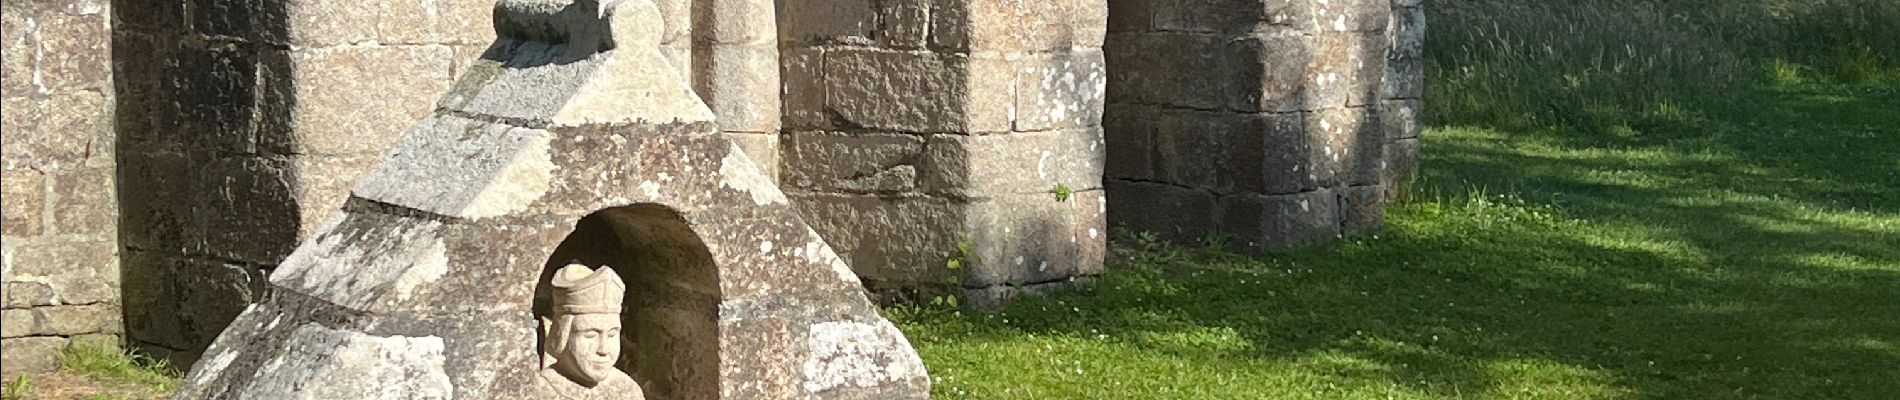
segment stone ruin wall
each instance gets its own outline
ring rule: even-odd
[[[1194,242],[1220,236],[1241,247],[1282,249],[1327,242],[1341,236],[1373,232],[1381,227],[1384,199],[1405,191],[1417,162],[1423,14],[1419,0],[1112,0],[1109,25],[1108,164],[1110,219],[1118,224],[1178,241]]]
[[[994,301],[1099,272],[1110,224],[1192,241],[1218,232],[1260,247],[1283,248],[1377,228],[1383,192],[1398,192],[1416,166],[1422,13],[1417,0],[1082,0],[1058,1],[926,0],[657,0],[667,18],[663,48],[674,63],[690,65],[692,84],[748,155],[774,174],[803,215],[872,287],[888,297],[960,286],[977,301]],[[263,277],[345,200],[351,187],[492,39],[491,0],[220,2],[204,0],[117,0],[109,23],[106,0],[7,4],[6,232],[8,365],[20,347],[56,347],[72,335],[119,332],[118,299],[124,298],[126,340],[148,351],[189,363],[244,306],[267,296]],[[66,329],[15,340],[15,318],[37,318],[33,329]],[[33,300],[34,282],[60,282],[59,300]],[[38,68],[30,87],[13,77]],[[100,315],[44,316],[56,309]],[[92,60],[94,70],[74,69],[72,60]],[[29,113],[47,109],[64,111],[58,119]],[[970,266],[956,272],[945,266],[952,258]]]
[[[121,331],[117,239],[118,214],[113,196],[114,133],[112,129],[113,79],[110,67],[109,8],[105,0],[73,1],[7,1],[0,4],[0,41],[4,41],[4,71],[0,75],[0,149],[4,149],[0,174],[0,268],[5,292],[0,298],[0,376],[54,368],[57,351],[75,341],[113,342]]]
[[[1100,272],[1106,228],[1101,180],[1103,146],[1100,127],[1104,70],[1102,46],[1106,7],[1102,1],[1051,1],[937,0],[933,1],[785,0],[778,3],[784,94],[781,185],[808,219],[874,291],[884,296],[958,284],[975,300],[989,302],[1013,295],[1017,287],[1059,282]],[[959,271],[947,267],[954,258],[968,267]],[[1064,199],[1051,192],[1059,186],[1070,192]]]
[[[379,160],[407,124],[434,108],[433,102],[494,38],[490,0],[301,1],[237,2],[193,0],[120,0],[112,37],[118,80],[119,200],[123,215],[123,288],[128,343],[183,364],[192,361],[245,306],[265,298],[265,276],[344,202],[351,186]]]

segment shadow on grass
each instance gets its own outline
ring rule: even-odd
[[[1180,358],[1222,369],[1290,368],[1313,377],[1277,388],[1300,391],[1312,386],[1391,385],[1415,397],[1642,398],[1646,399],[1763,398],[1891,399],[1900,389],[1900,240],[1900,114],[1900,98],[1894,91],[1843,89],[1763,93],[1751,106],[1724,105],[1697,118],[1645,122],[1621,134],[1594,135],[1553,132],[1501,132],[1472,128],[1440,129],[1427,135],[1424,194],[1416,202],[1393,206],[1386,235],[1333,247],[1256,258],[1123,238],[1106,279],[1081,292],[1029,299],[994,317],[941,316],[909,322],[928,360],[959,358],[957,343],[1038,340],[1043,337],[1094,338],[1134,353]]]

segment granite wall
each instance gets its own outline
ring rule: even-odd
[[[1106,7],[1103,0],[1053,1],[933,0],[923,1],[828,0],[780,0],[777,11],[783,85],[783,129],[781,185],[809,220],[875,292],[887,297],[963,291],[976,301],[991,303],[1044,284],[1059,284],[1100,272],[1106,235],[1102,186],[1102,93],[1106,75],[1102,48]]]
[[[113,343],[121,332],[119,290],[118,221],[114,190],[114,139],[109,6],[104,0],[58,0],[0,2],[0,41],[4,41],[4,70],[0,77],[0,146],[0,206],[0,272],[4,293],[0,295],[0,376],[56,369],[59,350],[75,342]]]
[[[340,208],[354,183],[377,161],[411,121],[434,109],[435,98],[493,39],[491,0],[435,0],[240,2],[204,0],[115,0],[117,25],[111,37],[117,81],[119,190],[126,331],[128,342],[187,366],[243,308],[268,296],[264,279],[294,247]]]
[[[1384,201],[1403,192],[1416,166],[1423,16],[1418,0],[1112,0],[1109,14],[1107,119],[1109,211],[1112,223],[1177,241],[1197,242],[1209,237],[1224,237],[1237,247],[1281,249],[1329,242],[1341,236],[1371,232],[1381,228]]]

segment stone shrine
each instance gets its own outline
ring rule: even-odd
[[[927,399],[929,382],[921,362],[900,331],[879,315],[856,276],[800,217],[782,192],[712,123],[713,115],[661,53],[661,13],[650,0],[503,0],[496,7],[498,39],[443,98],[437,111],[411,127],[396,148],[355,188],[342,213],[301,246],[270,276],[271,297],[245,310],[217,340],[186,379],[177,399],[397,399],[644,398],[765,399]],[[572,264],[618,266],[593,271]]]
[[[655,132],[721,132],[854,274],[876,302],[899,302],[950,294],[987,309],[1018,295],[1067,287],[1100,274],[1110,229],[1126,228],[1184,242],[1219,236],[1245,251],[1317,245],[1379,229],[1385,202],[1402,195],[1418,164],[1425,12],[1420,0],[656,0],[659,54],[679,75],[658,88],[684,85],[692,96],[638,97],[623,112],[697,116],[654,120]],[[391,204],[446,202],[389,188],[452,183],[388,177],[386,162],[413,121],[454,125],[479,115],[513,115],[474,95],[448,116],[434,115],[465,72],[492,65],[497,23],[530,26],[495,18],[496,0],[262,1],[156,0],[0,1],[0,118],[0,293],[0,376],[52,370],[60,349],[72,344],[121,342],[179,365],[191,365],[246,309],[282,307],[285,296],[269,277],[294,269],[292,252],[336,227],[331,220]],[[562,223],[582,237],[612,237],[636,217],[671,222],[664,206],[626,204]],[[522,264],[610,266],[623,275],[643,266],[615,261],[612,241],[563,249],[576,254]],[[630,279],[629,315],[664,309],[636,288],[656,283]],[[553,56],[514,66],[516,70],[544,63],[572,72],[599,67]],[[414,169],[447,168],[463,152],[416,158]],[[536,95],[595,89],[537,84],[516,88]],[[370,197],[352,195],[353,188],[383,190]],[[707,297],[687,315],[715,308]],[[641,380],[651,398],[665,389]],[[636,379],[651,374],[622,365]]]

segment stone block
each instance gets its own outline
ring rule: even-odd
[[[1391,15],[1391,0],[1331,0],[1307,2],[1311,10],[1311,30],[1318,32],[1372,32],[1385,30]]]
[[[810,130],[835,128],[825,108],[826,90],[827,84],[824,77],[824,50],[817,48],[785,48],[781,54],[781,78],[782,128],[786,130]]]
[[[1422,123],[1420,113],[1423,109],[1422,101],[1415,99],[1383,100],[1376,110],[1380,124],[1380,128],[1385,135],[1385,141],[1404,139],[1418,138],[1422,131]]]
[[[1381,99],[1385,80],[1389,73],[1387,65],[1389,44],[1381,33],[1356,33],[1348,38],[1354,49],[1349,61],[1353,76],[1343,82],[1347,87],[1347,106],[1354,107],[1376,106]]]
[[[6,127],[1,131],[7,144],[0,152],[0,160],[8,168],[19,168],[30,165],[37,169],[54,170],[79,167],[92,157],[95,149],[108,147],[106,143],[95,143],[102,138],[110,136],[110,105],[106,96],[94,91],[63,91],[48,98],[6,97],[0,105]]]
[[[1364,235],[1378,232],[1384,225],[1384,210],[1385,202],[1382,187],[1375,185],[1370,186],[1353,186],[1342,188],[1336,190],[1339,196],[1340,218],[1341,233],[1345,235]]]
[[[1218,226],[1216,216],[1216,198],[1212,191],[1158,183],[1111,180],[1106,183],[1106,211],[1107,219],[1111,225],[1140,232],[1152,232],[1166,240],[1188,243],[1197,242],[1215,232]]]
[[[1150,104],[1162,104],[1185,108],[1212,109],[1223,107],[1228,97],[1221,94],[1233,90],[1231,74],[1233,59],[1226,54],[1225,39],[1203,35],[1168,33],[1164,34],[1116,34],[1108,39],[1106,53],[1108,97],[1114,101]]]
[[[965,114],[968,104],[970,62],[967,58],[933,53],[915,52],[900,52],[864,49],[826,51],[823,62],[825,103],[827,112],[848,126],[907,132],[966,132],[970,125]]]
[[[1307,95],[1309,91],[1307,70],[1312,63],[1312,42],[1299,35],[1276,35],[1271,34],[1242,38],[1229,43],[1227,51],[1234,53],[1231,75],[1235,86],[1224,93],[1227,108],[1243,112],[1289,112],[1307,109]]]
[[[1389,201],[1397,201],[1407,198],[1419,174],[1420,162],[1420,139],[1413,138],[1393,141],[1386,144],[1385,157],[1380,181],[1380,185],[1385,191],[1385,198]]]
[[[115,24],[114,31],[138,31],[146,33],[176,33],[184,27],[184,6],[189,2],[174,0],[121,0],[114,2],[112,9],[112,20]]]
[[[0,90],[4,91],[7,97],[21,97],[39,91],[38,85],[33,81],[38,62],[38,42],[35,38],[33,22],[30,16],[35,14],[11,3],[6,3],[0,15],[0,46],[6,56],[0,59]]]
[[[948,283],[952,275],[945,263],[954,256],[959,241],[967,240],[969,233],[959,231],[966,213],[964,206],[948,199],[925,197],[888,197],[834,194],[793,194],[792,199],[806,222],[827,241],[865,282],[902,282],[908,285]]]
[[[710,2],[703,6],[710,8],[711,20],[704,30],[704,37],[712,43],[772,47],[776,46],[778,34],[777,20],[775,14],[775,0],[705,0]]]
[[[266,28],[269,23],[259,24],[260,21],[275,21],[273,17],[284,14],[278,2],[263,3],[244,0],[186,0],[191,29],[198,34],[234,38],[250,38],[257,33],[253,28]],[[347,14],[371,15],[375,13],[338,11],[352,9],[332,2],[333,8],[322,10],[304,10],[327,14]],[[368,32],[363,28],[375,26],[372,24],[335,26],[346,32]]]
[[[1160,118],[1156,123],[1154,142],[1156,177],[1158,182],[1204,190],[1212,190],[1217,187],[1222,161],[1218,154],[1235,150],[1226,146],[1221,140],[1232,135],[1234,131],[1241,129],[1238,116],[1225,113],[1182,110],[1169,110],[1161,113]]]
[[[307,239],[314,231],[339,213],[350,196],[350,192],[375,165],[379,159],[374,155],[351,156],[297,155],[290,157],[288,176],[293,177],[292,186],[293,205],[299,216],[293,221],[281,221],[277,223],[294,223],[297,233],[296,242]]]
[[[728,132],[773,133],[778,132],[781,120],[779,95],[781,91],[778,49],[768,44],[750,46],[725,45],[713,46],[709,52],[713,66],[707,72],[709,81],[705,90],[698,91],[701,97],[718,117],[718,122],[722,130]]]
[[[1009,132],[1022,110],[1018,110],[1017,75],[1019,62],[987,55],[970,58],[966,75],[961,78],[967,82],[967,92],[963,100],[966,123],[962,133],[983,134]]]
[[[186,340],[187,323],[197,311],[185,305],[184,297],[193,290],[215,290],[211,288],[195,288],[182,285],[184,274],[198,272],[180,269],[181,261],[174,256],[139,250],[129,250],[122,253],[121,263],[124,278],[121,288],[121,296],[127,338],[132,342],[153,344],[173,349],[189,348],[193,342]]]
[[[6,169],[0,172],[0,232],[9,237],[30,236],[39,235],[44,232],[43,218],[46,207],[46,196],[47,190],[44,175],[39,171],[27,169]]]
[[[57,304],[57,296],[50,285],[43,282],[16,282],[10,281],[3,283],[5,293],[2,305],[6,308],[24,308]]]
[[[879,2],[868,0],[784,0],[776,2],[779,40],[797,44],[872,44],[871,36],[878,25]]]
[[[1314,151],[1308,140],[1308,119],[1304,113],[1282,113],[1229,116],[1222,117],[1238,120],[1222,130],[1210,133],[1218,135],[1219,151],[1216,188],[1223,193],[1246,192],[1261,194],[1286,194],[1314,190],[1319,183],[1317,169],[1321,167],[1310,155]]]
[[[938,37],[939,46],[974,52],[1035,52],[1067,49],[1076,45],[1078,30],[1074,16],[1077,12],[1094,13],[1085,7],[1102,7],[1099,0],[1082,1],[1060,0],[998,1],[988,0],[947,0],[948,6],[961,14],[938,22],[957,21],[966,25],[965,35],[958,37]]]
[[[1234,239],[1235,246],[1251,249],[1279,250],[1328,243],[1340,237],[1338,196],[1331,190],[1322,189],[1316,191],[1287,195],[1261,195],[1245,193],[1223,196],[1219,199],[1220,231]]]
[[[751,159],[754,165],[761,169],[761,173],[776,183],[780,182],[780,173],[781,135],[774,133],[734,133],[728,132],[727,134],[746,156]]]
[[[932,20],[932,6],[942,2],[916,1],[906,1],[898,2],[882,1],[876,3],[879,28],[871,33],[878,46],[899,49],[921,49],[929,46]]]
[[[1108,0],[1069,0],[1068,22],[1073,32],[1072,46],[1078,51],[1102,49],[1106,38],[1109,15]]]
[[[376,18],[375,32],[381,44],[471,44],[486,43],[494,39],[493,20],[494,1],[484,0],[381,0],[379,12],[374,13]],[[328,12],[350,12],[343,9]]]
[[[1154,9],[1156,3],[1161,3],[1165,6],[1168,2],[1167,0],[1107,0],[1106,5],[1108,13],[1106,21],[1106,32],[1112,33],[1129,32],[1147,32],[1154,29]]]
[[[191,210],[196,205],[179,199],[190,199],[194,190],[190,164],[184,155],[167,153],[149,153],[133,151],[123,155],[120,160],[117,179],[118,203],[120,210],[121,240],[125,246],[142,249],[183,252],[192,238],[202,238],[202,229],[195,225]]]
[[[1377,185],[1384,150],[1385,136],[1375,114],[1361,108],[1323,109],[1312,113],[1308,125],[1308,141],[1312,145],[1309,157],[1315,167],[1316,179],[1321,187],[1328,187],[1338,185]]]
[[[219,257],[263,264],[275,264],[289,253],[297,244],[302,218],[292,182],[296,181],[286,161],[244,157],[233,157],[208,160],[197,164],[191,176],[192,228],[201,230],[204,242],[202,250]]]
[[[117,235],[118,208],[112,169],[89,168],[63,172],[53,175],[51,198],[53,206],[51,210],[53,231],[62,234],[83,235],[108,239],[113,238]]]
[[[179,289],[175,300],[178,310],[187,312],[180,322],[178,336],[184,341],[175,347],[182,349],[204,349],[246,308],[252,304],[264,300],[267,294],[265,273],[253,267],[208,260],[194,260],[178,264],[176,283]]]
[[[1381,88],[1381,97],[1389,99],[1417,99],[1423,96],[1424,85],[1423,54],[1426,29],[1426,17],[1422,7],[1395,8],[1391,26],[1387,32],[1389,47],[1386,57],[1386,75]]]
[[[920,175],[948,173],[938,159],[926,156],[925,136],[906,134],[864,133],[793,132],[787,134],[783,149],[784,187],[799,192],[877,194],[897,194],[917,191],[921,186]]]
[[[1153,106],[1126,104],[1110,104],[1105,107],[1103,125],[1106,150],[1105,177],[1110,179],[1155,180],[1155,160],[1158,156],[1155,144],[1156,122],[1161,114],[1161,108]]]
[[[285,19],[284,24],[286,33],[279,40],[296,47],[313,48],[373,41],[379,36],[377,31],[379,12],[363,12],[364,6],[360,0],[289,0],[273,7],[282,9],[281,14]],[[211,1],[240,2],[235,0],[195,0],[200,1]]]
[[[292,113],[294,132],[288,143],[279,142],[267,143],[271,149],[284,154],[379,155],[391,147],[406,126],[435,108],[434,95],[449,89],[452,52],[447,46],[391,46],[305,49],[292,51],[290,62],[294,63],[295,108]]]
[[[106,90],[110,88],[111,67],[109,22],[104,14],[73,15],[62,13],[43,13],[37,20],[37,38],[39,42],[39,77],[42,87],[49,91],[78,90]]]
[[[1084,240],[1076,235],[1078,219],[1082,214],[1097,212],[1098,201],[1078,201],[1074,193],[1066,200],[1047,193],[995,195],[970,204],[964,227],[969,236],[967,246],[973,253],[961,283],[966,289],[1003,285],[1040,283],[1064,280],[1082,273],[1086,259],[1083,255]],[[1091,196],[1099,195],[1099,191],[1089,191]],[[1104,240],[1099,237],[1086,242]]]
[[[1014,131],[1021,132],[1095,127],[1101,124],[1106,88],[1106,69],[1102,51],[1087,51],[1071,53],[1057,53],[1050,57],[1026,60],[1017,70],[1014,80],[1016,84]],[[973,76],[972,79],[988,79],[984,76]]]
[[[1070,130],[973,136],[953,135],[936,135],[929,139],[926,159],[935,167],[922,175],[926,191],[932,194],[959,198],[982,197],[1005,194],[1047,194],[1059,185],[1078,191],[1100,188],[1105,154],[1101,130],[1096,128]]]
[[[178,63],[178,45],[155,39],[151,35],[121,31],[114,31],[113,48],[115,82],[114,99],[115,147],[129,151],[179,151],[183,144],[183,137],[178,133],[182,118],[176,87],[171,81],[176,78]]]
[[[68,305],[41,307],[24,310],[5,310],[10,314],[6,317],[8,326],[18,321],[13,314],[18,311],[29,311],[31,315],[24,320],[30,323],[24,335],[41,336],[68,336],[104,333],[119,333],[121,326],[119,307],[113,304],[89,304],[87,305]]]
[[[9,380],[18,375],[48,372],[58,369],[58,355],[66,345],[69,339],[57,337],[24,337],[16,338],[0,339],[0,375]]]
[[[0,338],[14,338],[32,335],[37,326],[37,317],[35,310],[27,308],[11,309],[0,309]]]
[[[11,246],[8,280],[14,282],[28,282],[44,284],[53,291],[56,304],[90,304],[116,301],[119,296],[119,285],[120,279],[117,246],[110,242],[59,242],[37,241]]]
[[[246,49],[233,45],[215,45],[205,49],[192,49],[179,52],[179,74],[167,91],[179,102],[178,141],[188,147],[234,153],[254,153],[257,149],[257,135],[258,109],[256,92],[257,74],[257,56]]]

